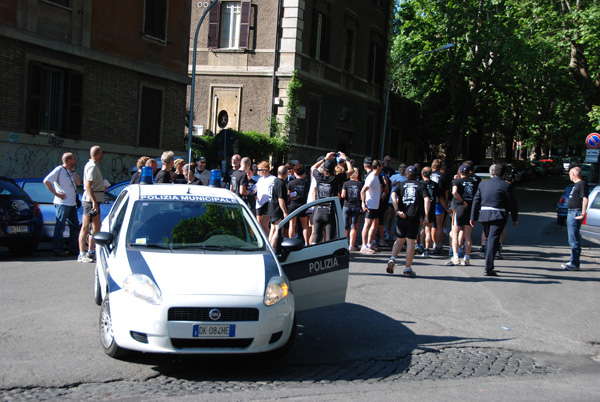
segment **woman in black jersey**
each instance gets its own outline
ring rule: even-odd
[[[363,184],[359,179],[359,170],[354,167],[349,181],[344,182],[342,189],[341,197],[344,201],[343,208],[346,236],[349,240],[349,251],[356,251],[355,243],[358,232],[358,228],[360,224],[361,204],[362,203],[360,194]]]
[[[294,178],[287,184],[289,204],[288,213],[290,213],[302,206],[306,204],[309,191],[310,184],[305,175],[304,164],[295,164],[293,170]],[[310,237],[308,222],[308,217],[306,213],[302,212],[296,217],[289,221],[289,237],[294,239],[297,229],[297,222],[300,221],[300,227],[303,238],[306,245]]]
[[[337,196],[341,189],[343,184],[352,173],[352,167],[343,153],[339,153],[329,152],[324,160],[318,162],[310,169],[314,172],[314,177],[316,181],[314,200]],[[336,228],[336,216],[332,205],[320,205],[313,211],[314,243],[319,243],[323,241],[323,232],[325,229],[325,241],[331,240],[334,236],[334,232]],[[338,162],[335,158],[346,161],[346,165],[347,172],[338,174],[335,174],[335,169]],[[323,164],[323,173],[316,170]]]

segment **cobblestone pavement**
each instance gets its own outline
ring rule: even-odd
[[[270,364],[234,368],[222,361],[203,373],[189,368],[198,365],[187,360],[177,372],[160,374],[144,381],[134,382],[121,381],[105,383],[87,383],[58,388],[5,389],[0,391],[0,401],[34,400],[38,401],[64,399],[83,400],[108,400],[132,397],[163,397],[203,395],[221,392],[243,392],[247,390],[271,390],[283,388],[302,388],[345,383],[444,380],[460,378],[499,376],[548,375],[559,373],[559,368],[551,366],[542,367],[532,358],[520,353],[500,349],[478,348],[446,348],[441,350],[417,352],[391,360],[370,360],[345,362],[337,365],[297,366],[286,364],[284,368]]]

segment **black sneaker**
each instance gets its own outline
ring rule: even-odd
[[[416,277],[416,276],[415,272],[410,269],[409,270],[405,270],[402,275],[405,277],[412,278]]]
[[[488,271],[484,271],[484,276],[497,276],[497,274],[494,270],[490,270]]]

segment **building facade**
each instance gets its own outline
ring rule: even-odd
[[[297,117],[289,130],[291,148],[287,159],[296,159],[307,165],[314,163],[317,157],[330,150],[339,150],[361,160],[363,156],[380,157],[387,77],[393,5],[391,0],[254,0],[224,1],[218,2],[207,11],[211,1],[192,2],[191,52],[195,29],[202,15],[206,15],[199,31],[196,52],[196,71],[194,114],[194,124],[214,133],[225,127],[241,131],[254,131],[269,134],[268,121],[273,114],[282,122],[287,110],[287,87],[294,73],[301,84],[298,94],[300,104]]]
[[[0,4],[0,78],[2,106],[0,110],[0,175],[12,177],[43,177],[58,163],[63,152],[74,152],[78,160],[77,169],[82,169],[89,157],[90,146],[98,144],[104,148],[105,156],[101,166],[105,177],[112,182],[128,179],[130,169],[141,155],[158,156],[167,148],[181,154],[185,148],[183,137],[185,129],[186,93],[190,81],[187,73],[191,2],[186,0],[123,0],[116,2],[84,0],[3,0]]]

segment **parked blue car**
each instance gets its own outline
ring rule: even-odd
[[[43,219],[43,229],[42,233],[43,241],[52,241],[54,234],[54,230],[56,223],[56,216],[55,207],[53,203],[54,196],[47,188],[43,182],[43,179],[37,178],[20,178],[22,179],[14,179],[18,186],[22,188],[34,201],[38,203]],[[108,191],[105,195],[105,201],[100,204],[101,217],[107,216],[115,199]],[[67,239],[70,237],[70,231],[68,225],[65,225],[64,238]],[[79,207],[77,212],[80,224],[82,220],[82,207]],[[82,187],[78,187],[78,192],[82,191]]]

